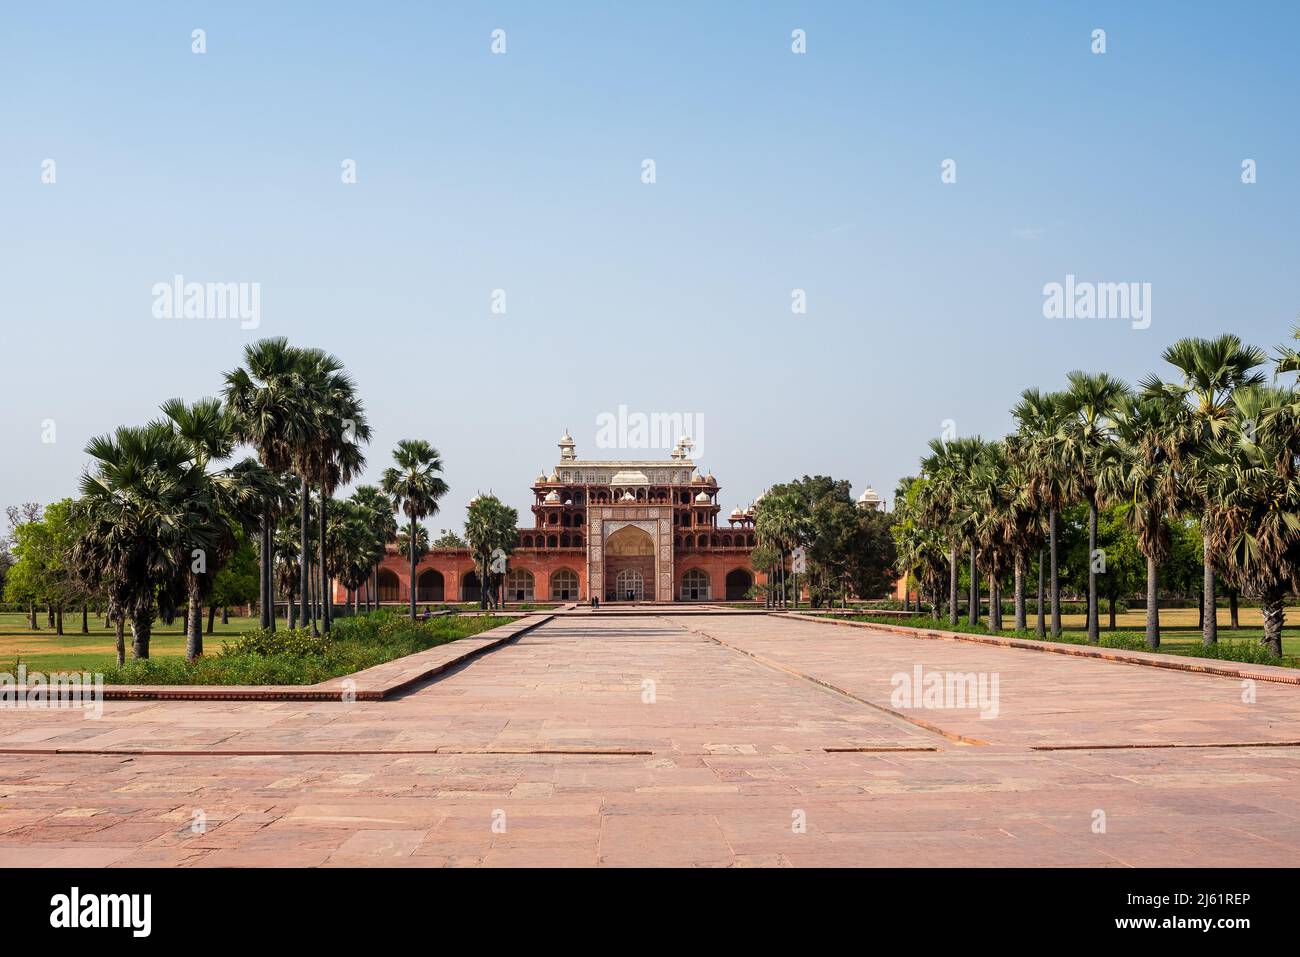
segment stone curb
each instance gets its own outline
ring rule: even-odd
[[[441,674],[486,652],[509,642],[551,620],[552,614],[533,614],[474,636],[459,639],[351,674],[311,685],[224,686],[220,685],[103,685],[103,700],[236,701],[344,701],[381,701],[423,681]],[[20,686],[13,693],[25,693],[26,689]],[[352,682],[351,689],[344,682]]]
[[[878,630],[914,638],[962,641],[1016,649],[1060,654],[1214,676],[1296,685],[1300,685],[1300,670],[1278,666],[1241,664],[1236,666],[1214,659],[1179,656],[1022,639],[954,632],[889,624],[849,621],[833,618],[787,613],[786,617],[810,621]]]

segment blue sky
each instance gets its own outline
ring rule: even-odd
[[[0,504],[72,494],[90,435],[150,418],[166,397],[212,395],[248,340],[274,334],[337,352],[359,382],[374,428],[372,480],[400,438],[425,437],[443,452],[451,491],[432,527],[460,526],[465,499],[489,487],[526,513],[527,487],[568,427],[582,454],[618,457],[595,448],[596,417],[619,408],[705,417],[704,466],[718,476],[727,508],[800,473],[831,474],[890,493],[947,418],[964,434],[1001,435],[1023,387],[1058,387],[1070,368],[1105,369],[1132,381],[1160,367],[1159,352],[1177,337],[1233,331],[1266,348],[1285,340],[1300,308],[1300,157],[1295,4],[817,3],[560,4],[46,4],[7,8],[0,30],[0,272],[5,294]],[[181,273],[187,280],[260,283],[261,326],[247,331],[231,320],[159,320],[151,314],[151,287]],[[1041,288],[1070,274],[1092,281],[1152,283],[1152,324],[1043,318]],[[807,54],[790,52],[792,29],[807,31]],[[807,314],[790,313],[794,288],[806,290]],[[506,30],[507,53],[490,53],[492,30]],[[341,183],[342,160],[357,161],[357,183]],[[1240,182],[1245,158],[1258,163],[1258,183]],[[492,290],[506,290],[506,315],[491,313]],[[206,30],[207,53],[190,52],[193,29]],[[956,160],[957,183],[941,183],[940,163]],[[1090,52],[1093,29],[1106,30],[1106,54]],[[41,183],[43,160],[56,160],[57,183]],[[656,183],[640,181],[645,158],[656,161]]]

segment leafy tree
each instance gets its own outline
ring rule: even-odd
[[[519,541],[518,516],[516,509],[504,505],[497,497],[490,495],[475,497],[468,506],[465,527],[465,537],[479,569],[480,591],[480,608],[487,608],[489,593],[495,595],[495,584],[501,573],[492,566],[494,556],[511,554]]]

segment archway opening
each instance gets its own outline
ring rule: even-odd
[[[752,575],[746,569],[735,569],[727,574],[725,581],[726,600],[730,601],[747,600],[750,596],[750,591],[753,585]]]

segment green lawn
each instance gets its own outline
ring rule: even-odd
[[[30,669],[46,672],[65,671],[104,671],[116,665],[114,629],[103,627],[102,619],[92,614],[89,619],[89,633],[81,634],[81,612],[64,616],[64,636],[56,635],[53,628],[48,627],[42,610],[38,615],[39,630],[33,632],[24,613],[0,612],[0,671],[12,671],[20,660]],[[178,618],[170,625],[155,621],[150,644],[150,657],[156,659],[184,657],[186,643],[183,618]],[[231,640],[258,627],[256,617],[231,617],[228,624],[223,625],[218,614],[211,636],[206,633],[206,615],[204,619],[205,654],[211,656],[220,652],[223,640]],[[506,610],[510,612],[547,607],[510,605]],[[131,655],[131,632],[128,626],[125,635],[128,661]],[[478,611],[477,603],[456,606],[465,611]],[[394,614],[401,615],[404,610],[393,608]]]
[[[1206,657],[1200,629],[1196,625],[1196,609],[1162,610],[1161,645],[1159,653]],[[1108,640],[1145,651],[1145,613],[1140,610],[1117,617],[1117,628],[1111,631],[1106,614],[1101,617],[1100,640],[1105,645]],[[1243,609],[1240,616],[1241,627],[1235,630],[1228,627],[1226,612],[1221,609],[1219,620],[1219,644],[1258,644],[1263,636],[1258,609]],[[1270,663],[1300,668],[1300,614],[1293,614],[1292,619],[1298,623],[1283,628],[1283,658]],[[1062,615],[1062,640],[1072,643],[1086,643],[1085,615]],[[979,628],[969,627],[963,618],[956,629],[951,629],[946,619],[937,622],[929,619],[915,619],[918,627],[988,634],[987,618],[982,618]],[[867,610],[861,614],[848,616],[852,620],[909,626],[914,620],[871,616]],[[1003,636],[1034,639],[1035,615],[1028,616],[1029,631],[1020,633],[1005,627],[999,634]],[[1247,610],[1253,613],[1254,624],[1248,624]]]
[[[31,669],[45,671],[101,671],[116,664],[114,629],[103,627],[102,619],[92,613],[89,619],[89,633],[81,634],[81,617],[79,612],[64,615],[64,636],[59,636],[47,625],[44,613],[39,611],[37,620],[41,630],[33,632],[24,613],[0,612],[0,670],[10,670],[20,659]],[[183,656],[185,651],[184,619],[179,617],[171,625],[155,622],[150,644],[150,654],[154,657]],[[214,624],[214,633],[207,636],[205,616],[205,649],[209,654],[219,651],[223,639],[232,639],[242,633],[257,628],[257,618],[231,617],[228,624],[222,625],[219,614]],[[130,656],[131,631],[126,629],[127,656]]]

